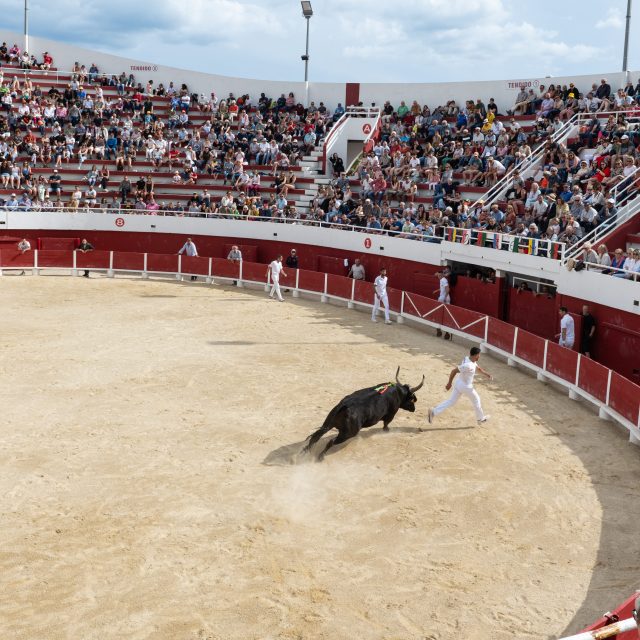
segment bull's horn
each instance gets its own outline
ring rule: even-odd
[[[421,389],[423,385],[425,380],[425,376],[423,375],[421,383],[416,387],[412,388],[411,389],[411,393],[415,394],[417,391]]]
[[[399,365],[396,372],[396,376],[395,376],[397,384],[400,385],[402,384],[399,379],[399,375],[400,367]]]

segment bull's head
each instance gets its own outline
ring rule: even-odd
[[[399,379],[399,375],[400,367],[398,367],[396,373],[396,378],[397,388],[403,391],[403,401],[399,407],[410,412],[415,412],[415,404],[417,401],[416,392],[422,388],[426,377],[423,374],[422,380],[418,386],[414,387],[401,383]]]

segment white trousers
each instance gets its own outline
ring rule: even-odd
[[[438,297],[438,302],[443,303],[450,304],[451,302],[450,297],[449,295],[443,296],[442,295]]]
[[[481,420],[484,418],[484,414],[481,405],[480,397],[473,387],[469,387],[461,385],[459,386],[454,385],[451,396],[432,410],[434,417],[446,410],[455,405],[459,399],[461,395],[467,396],[471,402],[474,408],[477,420]]]
[[[273,275],[271,278],[272,281],[272,285],[270,293],[270,297],[273,298],[274,294],[277,295],[278,300],[282,301],[283,299],[280,289],[279,282],[279,278],[273,278]]]
[[[560,337],[559,344],[561,346],[563,346],[569,349],[573,349],[574,344],[574,340],[563,341],[562,337],[561,339]]]
[[[384,308],[385,320],[387,322],[390,320],[389,315],[389,306],[388,297],[386,294],[381,297],[377,295],[374,296],[374,302],[372,314],[372,319],[375,319],[378,311],[382,303]]]

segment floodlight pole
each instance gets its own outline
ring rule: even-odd
[[[310,20],[310,16],[305,16],[306,22],[306,38],[305,61],[305,106],[308,107],[309,103],[308,99],[309,95],[308,71],[309,55],[309,36]]]
[[[628,50],[630,30],[631,14],[632,4],[632,0],[627,0],[627,7],[626,24],[625,33],[624,48],[623,57],[623,66],[622,71],[627,74],[627,80],[629,79],[628,76],[629,73],[628,68]]]
[[[25,0],[24,5],[24,50],[29,52],[29,46],[28,25],[28,10],[29,12],[28,4],[28,0]]]

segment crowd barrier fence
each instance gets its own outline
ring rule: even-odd
[[[630,440],[635,444],[640,444],[640,386],[575,351],[564,347],[495,318],[464,308],[442,303],[427,297],[388,287],[389,306],[398,323],[407,321],[443,330],[454,335],[478,342],[483,352],[491,352],[505,358],[510,366],[520,365],[535,372],[539,381],[556,383],[567,389],[570,399],[584,398],[597,407],[601,418],[615,420],[628,429]],[[0,276],[5,271],[30,271],[35,275],[48,271],[69,270],[75,277],[83,270],[103,272],[110,277],[120,274],[138,275],[144,278],[158,276],[179,279],[195,276],[210,284],[216,281],[235,282],[239,288],[247,285],[269,287],[267,265],[250,262],[234,262],[223,258],[107,251],[31,250],[24,252],[12,248],[0,250]],[[319,296],[323,303],[332,300],[346,303],[350,309],[360,305],[372,309],[374,295],[372,283],[314,271],[285,269],[286,277],[281,278],[281,287],[292,290],[294,298],[302,293]]]

